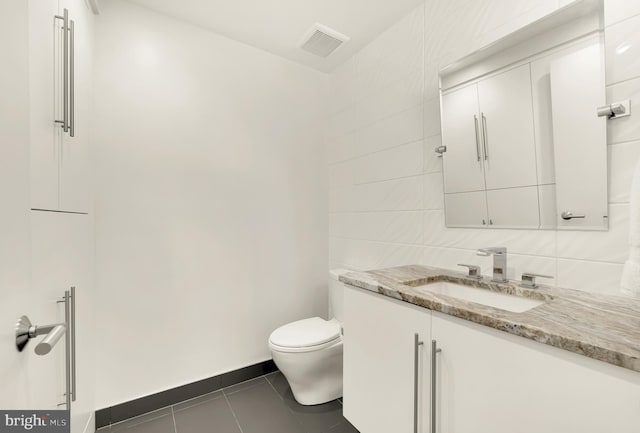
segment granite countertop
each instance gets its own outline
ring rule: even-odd
[[[551,287],[542,285],[535,289],[522,288],[516,282],[496,283],[485,277],[481,280],[470,279],[463,273],[417,265],[413,265],[361,272],[350,272],[339,277],[344,283],[480,324],[622,367],[640,372],[640,299],[621,296],[603,295],[571,289]],[[497,292],[512,294],[546,302],[520,314],[443,295],[418,290],[418,287],[438,281],[447,281]]]

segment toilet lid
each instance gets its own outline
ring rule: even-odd
[[[318,317],[315,317],[298,321],[284,325],[273,331],[270,337],[271,343],[277,346],[295,348],[314,346],[326,343],[339,337],[340,333],[340,324],[336,321],[327,321]]]

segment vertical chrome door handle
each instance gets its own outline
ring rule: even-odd
[[[476,114],[474,116],[475,133],[476,145],[477,157],[477,161],[480,161],[481,159],[479,137],[478,119]]]
[[[437,360],[436,355],[443,350],[437,347],[437,341],[432,339],[431,356],[431,433],[436,433],[436,429],[437,407],[436,403],[437,391],[437,367],[436,362]]]
[[[485,113],[481,113],[482,121],[482,127],[483,125],[482,131],[483,141],[484,159],[487,160],[489,156],[488,151],[487,129],[487,125],[486,118],[484,114]]]
[[[423,342],[419,340],[419,334],[415,332],[414,337],[414,414],[414,433],[418,433],[418,417],[419,411],[418,407],[419,393],[419,349],[423,344]]]
[[[71,334],[68,330],[65,334],[65,386],[66,390],[65,395],[65,402],[67,410],[71,410],[71,339]],[[70,323],[71,306],[70,303],[70,291],[66,290],[64,295],[65,319],[65,323],[68,327]]]
[[[71,344],[71,365],[72,369],[71,376],[72,383],[71,391],[72,401],[76,401],[77,394],[76,389],[77,389],[76,384],[76,300],[75,287],[71,287],[70,290],[70,323],[69,321]]]

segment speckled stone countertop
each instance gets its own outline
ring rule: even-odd
[[[351,272],[338,277],[342,282],[473,322],[622,367],[640,372],[640,299],[628,297],[596,294],[572,289],[558,288],[541,285],[535,289],[522,288],[515,282],[495,283],[485,276],[482,280],[470,279],[463,273],[417,265],[413,265],[362,272]],[[545,301],[543,304],[521,313],[512,312],[439,294],[431,293],[418,289],[436,281],[447,281],[507,294]]]

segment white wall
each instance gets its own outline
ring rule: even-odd
[[[326,314],[327,238],[326,159],[322,136],[325,118],[324,98],[329,84],[326,75],[220,36],[118,0],[101,3],[102,12],[96,21],[95,84],[96,208],[98,361],[97,404],[100,408],[232,370],[271,358],[266,342],[271,330],[291,320]]]
[[[441,141],[438,90],[438,69],[568,2],[563,0],[534,1],[466,0],[429,1],[395,25],[330,75],[331,112],[328,142],[330,187],[330,266],[350,266],[363,269],[418,263],[454,269],[457,263],[474,263],[482,266],[484,275],[491,275],[491,259],[474,256],[479,247],[503,245],[509,249],[509,278],[520,278],[522,271],[532,271],[555,276],[550,284],[606,293],[618,293],[622,264],[626,260],[629,210],[629,187],[634,166],[640,155],[640,115],[608,122],[610,228],[608,232],[449,229],[444,226],[441,162],[435,156],[434,149]],[[632,0],[606,0],[606,25],[607,95],[611,102],[628,98],[640,102],[640,37],[637,30],[640,25],[640,4]],[[626,41],[631,47],[621,55],[615,52]]]

